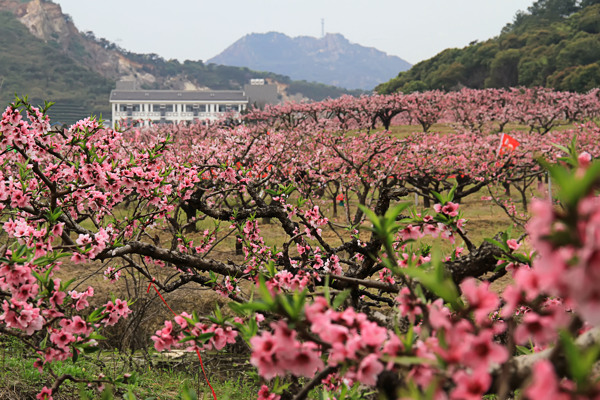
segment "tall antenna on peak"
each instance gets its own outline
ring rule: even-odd
[[[324,37],[325,35],[325,30],[324,26],[325,22],[324,18],[321,18],[321,37]]]

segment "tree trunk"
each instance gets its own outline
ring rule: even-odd
[[[425,208],[430,208],[431,206],[431,201],[429,197],[427,196],[423,196],[423,204]]]
[[[242,238],[238,235],[236,235],[235,252],[236,255],[242,255],[243,253],[243,247]]]

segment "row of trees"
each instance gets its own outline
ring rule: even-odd
[[[152,336],[157,350],[184,347],[192,351],[223,348],[227,343],[243,340],[250,347],[250,361],[270,386],[262,386],[258,399],[305,398],[315,388],[339,397],[359,398],[370,386],[389,398],[479,398],[486,393],[497,393],[502,399],[521,387],[529,398],[560,396],[597,396],[600,390],[592,374],[598,351],[596,268],[598,203],[592,192],[600,176],[600,164],[590,161],[599,155],[600,128],[590,123],[568,132],[522,134],[517,151],[498,157],[496,136],[466,133],[453,135],[420,134],[399,140],[382,131],[347,134],[339,129],[341,117],[330,117],[335,130],[316,125],[269,125],[299,115],[282,106],[278,117],[272,109],[265,111],[271,120],[254,118],[255,124],[233,128],[215,126],[162,126],[142,131],[132,129],[123,133],[104,128],[95,120],[84,120],[65,130],[51,130],[45,112],[19,100],[5,110],[0,123],[0,209],[3,231],[0,257],[0,332],[25,342],[41,372],[53,377],[53,383],[43,388],[38,398],[52,398],[64,381],[82,379],[56,373],[53,363],[97,351],[101,331],[135,312],[135,305],[117,297],[91,309],[92,287],[81,293],[55,275],[65,257],[72,263],[104,262],[107,278],[136,273],[165,293],[191,286],[208,287],[228,297],[234,317],[216,310],[212,316],[181,312]],[[488,242],[472,243],[457,200],[493,182],[528,182],[543,170],[534,161],[534,154],[563,165],[549,167],[565,207],[556,210],[548,200],[534,202],[529,231],[537,255],[517,251],[522,242],[501,232]],[[228,235],[238,235],[244,256],[242,261],[226,261],[212,256]],[[436,202],[431,209],[417,213],[401,200],[413,190]],[[515,279],[501,295],[490,290],[489,284],[508,273]],[[280,232],[278,244],[268,244],[260,218],[272,219],[269,229]],[[445,252],[420,240],[429,236],[457,247]],[[93,384],[118,384],[127,378],[88,377]],[[193,232],[200,223],[214,222],[214,228]],[[325,209],[337,207],[341,218],[333,218]],[[572,137],[587,151],[578,155]],[[332,202],[343,193],[344,205]]]
[[[325,130],[332,131],[367,130],[382,126],[387,130],[392,125],[420,125],[423,132],[428,132],[435,123],[446,123],[470,132],[478,132],[503,131],[508,123],[524,125],[540,133],[546,133],[556,126],[567,123],[580,122],[596,118],[600,115],[600,93],[597,89],[584,94],[561,92],[543,88],[512,88],[510,89],[488,89],[484,90],[464,89],[454,92],[430,91],[419,93],[363,96],[359,97],[343,96],[337,99],[311,103],[289,103],[279,106],[267,106],[265,110],[253,110],[244,116],[243,120],[246,124],[254,126],[262,124],[263,130],[296,129],[314,131]]]

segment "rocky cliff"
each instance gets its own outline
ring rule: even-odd
[[[91,34],[86,35],[79,32],[68,15],[63,14],[60,6],[50,1],[34,0],[25,3],[15,0],[0,0],[0,7],[7,10],[11,10],[20,22],[36,37],[46,42],[54,42],[75,61],[84,66],[111,80],[126,79],[136,80],[140,85],[156,83],[156,77],[142,70],[142,65],[133,62],[114,48],[110,48],[109,43],[104,41],[105,46]]]

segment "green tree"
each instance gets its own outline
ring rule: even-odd
[[[404,93],[421,92],[429,90],[429,88],[425,82],[418,80],[414,81],[412,81],[408,83],[403,86],[401,91]]]
[[[573,66],[582,65],[586,65],[600,60],[600,35],[593,35],[582,32],[573,40],[568,42],[563,50],[559,51],[556,62],[558,70]]]
[[[525,58],[520,60],[518,67],[518,84],[524,86],[545,86],[546,80],[543,72],[549,61],[545,58]]]
[[[494,58],[491,64],[489,77],[485,80],[485,87],[508,87],[517,85],[519,76],[518,71],[518,67],[520,59],[520,52],[516,49],[509,49],[498,52]]]
[[[584,66],[578,66],[569,68],[551,76],[549,79],[550,84],[560,90],[570,90],[580,92],[586,92],[592,89],[600,86],[600,63],[594,63]]]
[[[463,64],[459,62],[454,62],[448,66],[444,66],[438,69],[432,77],[432,84],[433,88],[437,89],[441,89],[450,90],[454,89],[461,85],[464,80],[465,68]]]
[[[595,34],[600,33],[600,4],[596,4],[589,7],[583,11],[581,16],[579,20],[578,28],[583,31],[588,33]],[[600,2],[600,0],[596,1]]]

